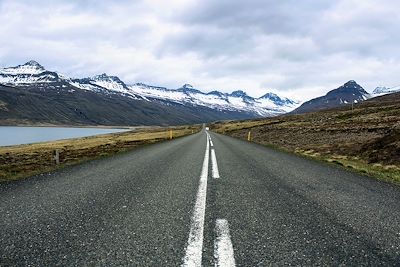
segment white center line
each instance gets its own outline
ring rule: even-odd
[[[222,267],[228,267],[235,266],[234,252],[229,231],[229,225],[227,219],[217,219],[216,222],[215,233],[216,231],[216,238],[214,246],[214,250],[215,266]]]
[[[211,151],[212,168],[212,172],[213,178],[220,178],[218,167],[215,151],[213,148]]]
[[[207,144],[204,158],[197,196],[191,221],[191,225],[188,242],[184,259],[183,260],[184,262],[182,266],[195,266],[193,267],[201,266],[202,258],[203,238],[204,226],[206,203],[207,181],[208,176],[209,156],[209,141],[207,137]]]

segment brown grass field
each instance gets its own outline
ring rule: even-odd
[[[197,125],[192,126],[186,126],[166,128],[157,128],[143,129],[119,133],[108,134],[89,137],[56,141],[24,145],[4,147],[0,147],[0,182],[15,180],[50,171],[70,165],[77,164],[89,160],[107,156],[122,152],[128,151],[140,146],[170,139],[170,130],[172,130],[173,138],[185,136],[200,131],[201,126]],[[60,154],[60,164],[56,165],[54,154],[57,149]]]
[[[224,134],[247,140],[249,130],[251,134],[251,141],[268,146],[324,161],[334,163],[350,169],[382,179],[399,183],[400,179],[400,93],[397,93],[371,99],[355,106],[353,111],[351,106],[317,112],[298,115],[288,115],[272,118],[243,121],[232,121],[218,122],[211,125],[211,130]]]

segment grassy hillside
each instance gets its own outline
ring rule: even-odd
[[[0,147],[0,182],[15,180],[27,177],[33,175],[80,163],[89,160],[107,156],[133,149],[136,147],[170,139],[170,130],[172,130],[173,139],[200,131],[201,127],[200,125],[166,128],[156,128],[144,129],[137,131],[133,131],[73,139],[16,146]],[[54,159],[55,150],[59,150],[59,159],[60,163],[58,166]]]
[[[250,130],[252,142],[254,142],[322,160],[335,163],[354,170],[375,176],[382,179],[400,182],[400,92],[371,99],[355,106],[353,111],[350,106],[300,115],[289,115],[265,119],[241,121],[228,121],[211,124],[211,129],[217,132],[240,138],[247,139]]]

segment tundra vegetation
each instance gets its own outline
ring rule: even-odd
[[[374,98],[353,106],[349,105],[339,108],[298,115],[294,114],[264,119],[237,121],[223,121],[214,123],[211,127],[212,131],[247,140],[250,132],[251,141],[316,159],[340,165],[346,168],[385,180],[400,183],[400,92]]]
[[[194,125],[192,126],[185,126],[165,128],[148,128],[125,132],[108,134],[81,138],[39,143],[4,147],[0,147],[0,182],[15,180],[25,178],[34,175],[51,171],[57,169],[91,160],[109,156],[114,154],[128,151],[141,146],[167,140],[170,140],[172,132],[172,138],[177,138],[201,131],[201,125]],[[58,150],[59,158],[59,164],[57,164],[55,158],[53,158]]]

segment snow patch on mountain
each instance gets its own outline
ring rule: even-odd
[[[35,61],[32,60],[22,65],[20,65],[13,67],[9,67],[1,69],[0,68],[0,72],[1,74],[10,75],[28,74],[32,74],[30,75],[41,73],[45,71],[44,67]]]
[[[103,88],[99,87],[101,86],[94,85],[89,82],[82,82],[82,80],[78,79],[72,79],[70,83],[73,86],[80,89],[84,90],[97,92],[102,90]]]
[[[391,87],[380,86],[374,89],[375,90],[371,93],[375,96],[378,96],[392,93],[399,92],[400,92],[400,84],[399,86]]]
[[[127,92],[126,86],[118,77],[114,76],[108,76],[107,74],[103,73],[103,74],[95,76],[91,79],[91,83],[110,90],[125,93]]]
[[[110,76],[104,73],[90,78],[76,79],[71,80],[70,84],[80,89],[98,92],[115,93],[124,95],[134,99],[138,99],[137,95],[129,88],[128,88],[124,82],[120,80],[117,76]]]
[[[46,70],[45,68],[35,61],[32,60],[24,64],[13,67],[4,68],[0,69],[0,83],[5,84],[11,84],[22,85],[27,84],[27,85],[35,83],[48,83],[62,80],[64,76],[63,76],[55,72],[51,72]]]

